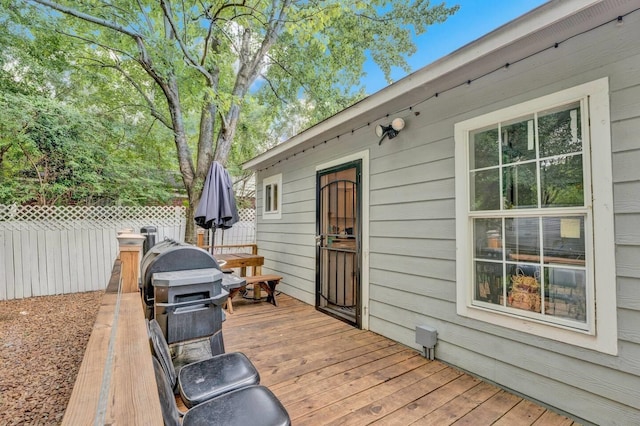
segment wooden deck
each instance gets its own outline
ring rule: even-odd
[[[226,351],[242,351],[249,357],[259,370],[262,384],[268,386],[280,399],[290,414],[294,425],[363,425],[367,424],[392,425],[418,424],[423,425],[571,425],[576,423],[569,419],[437,361],[430,361],[417,351],[371,332],[360,330],[320,313],[312,307],[285,295],[278,295],[278,307],[265,303],[256,304],[234,298],[234,314],[228,316],[223,328]]]

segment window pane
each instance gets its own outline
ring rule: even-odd
[[[504,209],[519,208],[533,208],[537,207],[537,190],[536,163],[530,163],[505,167],[503,170],[503,193],[505,202]]]
[[[272,189],[271,191],[272,186],[270,185],[266,185],[265,188],[265,211],[270,212],[273,210],[271,208],[272,204]]]
[[[584,270],[567,269],[559,268],[545,268],[545,280],[548,284],[546,288],[545,314],[558,317],[567,318],[582,322],[586,322],[586,283]]]
[[[470,200],[471,210],[475,211],[486,210],[500,210],[500,195],[499,168],[476,172],[471,172],[470,181]]]
[[[501,137],[503,156],[503,163],[506,164],[522,161],[536,159],[534,122],[533,115],[527,117],[519,118],[517,121],[502,123],[501,130]]]
[[[507,265],[507,274],[510,281],[508,291],[507,306],[514,308],[541,313],[541,287],[539,279],[539,268],[531,264],[528,268],[523,265]]]
[[[474,219],[474,230],[475,254],[476,258],[503,260],[502,249],[503,245],[501,235],[501,231],[502,227],[501,223],[501,219]]]
[[[272,187],[273,194],[272,201],[272,211],[278,211],[278,185],[276,184],[275,183]]]
[[[539,217],[529,218],[505,218],[505,239],[506,249],[510,259],[516,261],[532,262],[539,263],[540,246],[539,225]]]
[[[542,207],[551,207],[584,206],[583,166],[582,163],[582,155],[573,155],[544,160],[541,163],[541,201]]]
[[[479,261],[475,263],[475,300],[477,300],[502,305],[504,304],[503,295],[503,280],[502,263],[479,262]]]
[[[540,150],[540,158],[558,155],[578,152],[582,152],[581,115],[580,102],[576,102],[561,107],[539,113],[538,118],[538,126]]]
[[[470,133],[470,168],[473,169],[495,166],[499,165],[498,132],[497,125],[487,129],[476,130]]]
[[[585,256],[584,221],[584,216],[569,216],[567,217],[547,217],[543,218],[543,233],[544,263],[563,264],[580,265],[584,265]]]

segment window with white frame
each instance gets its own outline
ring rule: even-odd
[[[281,198],[282,174],[279,174],[263,179],[263,219],[281,219]]]
[[[609,119],[608,80],[602,79],[456,124],[456,189],[458,314],[513,328],[542,336],[608,352],[617,351],[615,336],[615,269],[613,251],[613,220],[611,210],[611,158]]]

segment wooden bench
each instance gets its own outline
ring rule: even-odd
[[[283,277],[278,275],[270,274],[266,275],[260,275],[243,277],[246,281],[246,285],[231,290],[228,298],[227,307],[229,313],[233,313],[233,309],[231,299],[237,294],[242,291],[242,292],[246,291],[246,287],[253,284],[255,292],[255,286],[257,285],[267,293],[267,301],[277,307],[277,303],[275,295],[275,290],[277,285]]]

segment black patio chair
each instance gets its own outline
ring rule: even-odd
[[[170,350],[160,326],[156,320],[152,319],[149,323],[149,335],[152,345],[153,351],[165,373],[166,377],[175,393],[179,394],[186,406],[190,408],[210,399],[231,391],[248,386],[259,384],[260,380],[259,374],[256,368],[244,354],[237,352],[221,354],[183,366],[177,374],[171,358]]]
[[[178,409],[171,386],[161,365],[157,358],[152,357],[157,385],[161,404],[164,426],[197,426],[201,425],[222,426],[287,426],[291,424],[288,413],[276,396],[266,387],[257,385],[241,388],[206,401],[182,413]]]

